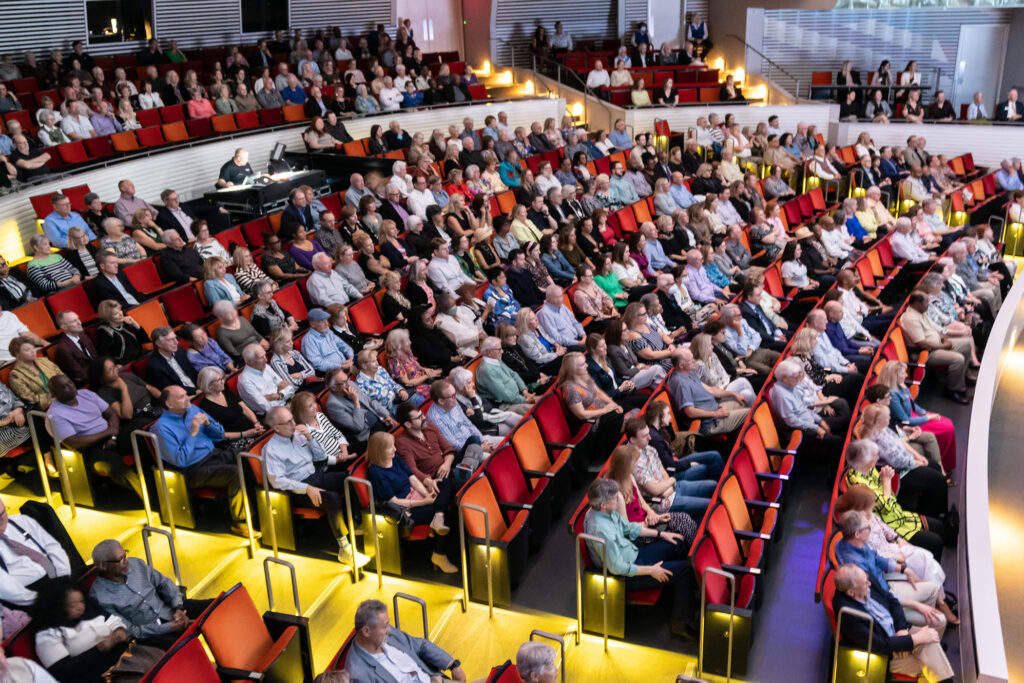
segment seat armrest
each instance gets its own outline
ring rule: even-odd
[[[789,475],[771,473],[761,472],[755,473],[758,478],[779,480],[782,481],[789,481]]]
[[[752,539],[770,540],[771,536],[768,534],[743,530],[738,530],[734,529],[734,534],[738,537],[746,539]]]
[[[754,500],[745,500],[744,502],[749,506],[755,507],[763,509],[780,509],[780,503],[762,501]]]
[[[523,510],[530,511],[533,509],[533,505],[524,503],[512,502],[498,501],[499,507],[511,509],[516,510]]]
[[[798,450],[794,449],[789,449],[777,448],[765,447],[765,451],[772,454],[783,454],[796,455]]]
[[[526,475],[538,477],[554,478],[555,474],[551,472],[544,471],[530,470],[525,470],[525,469],[521,471]]]
[[[243,680],[260,681],[264,680],[265,673],[256,672],[228,667],[218,666],[217,671],[222,680]]]
[[[749,567],[725,564],[721,564],[721,568],[727,571],[738,574],[748,574],[757,576],[762,574],[761,568],[755,567]]]

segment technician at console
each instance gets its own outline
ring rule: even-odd
[[[243,148],[238,148],[235,152],[234,157],[222,166],[216,185],[217,189],[231,187],[241,184],[248,177],[255,176],[256,174],[248,162],[249,158],[249,152]]]

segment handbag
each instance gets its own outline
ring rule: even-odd
[[[106,671],[103,676],[104,683],[135,683],[139,681],[158,663],[165,653],[162,649],[152,646],[131,642],[116,664]]]

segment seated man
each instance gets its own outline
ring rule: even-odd
[[[407,402],[399,406],[395,416],[396,421],[401,425],[402,430],[395,438],[395,449],[411,472],[426,488],[428,492],[437,492],[439,497],[450,497],[453,487],[454,479],[451,475],[455,467],[461,463],[462,459],[451,444],[443,437],[437,427],[428,421],[419,408]],[[438,533],[447,533],[447,528],[444,524],[443,516],[435,516],[430,526]],[[474,470],[482,460],[466,464]]]
[[[651,431],[643,418],[631,418],[625,422],[624,429],[629,445],[639,451],[639,456],[635,462],[633,472],[637,485],[647,498],[660,498],[661,502],[657,508],[658,512],[685,512],[699,522],[707,510],[712,495],[717,485],[717,480],[698,476],[702,469],[695,469],[692,476],[689,468],[680,468],[675,478],[669,474],[662,464],[659,453],[651,444]]]
[[[773,320],[767,315],[762,307],[761,300],[764,293],[763,285],[754,279],[744,283],[744,295],[738,306],[742,319],[765,341],[767,346],[776,350],[783,350],[788,340],[787,331],[777,326]]]
[[[558,679],[558,666],[556,662],[557,653],[553,648],[543,643],[535,641],[529,641],[522,644],[517,651],[515,662],[516,668],[523,683],[555,683]]]
[[[362,683],[392,683],[396,681],[440,681],[446,678],[442,672],[449,671],[451,681],[467,682],[467,676],[459,661],[425,638],[415,638],[398,629],[390,627],[387,606],[378,600],[366,600],[358,606],[355,616],[355,634],[354,641],[345,663],[345,668],[353,680]]]
[[[833,396],[819,402],[815,400],[818,396],[810,396],[803,383],[805,379],[805,372],[799,360],[788,358],[776,365],[774,375],[776,380],[769,392],[772,409],[779,422],[789,429],[799,429],[803,431],[804,445],[821,445],[825,452],[836,454],[842,449],[844,439],[842,435],[849,423],[849,411],[847,407],[845,418],[834,411],[826,415],[825,411],[830,408],[831,403],[843,400]],[[821,409],[821,415],[815,409]]]
[[[916,290],[909,297],[906,308],[899,320],[899,324],[902,331],[908,348],[928,350],[929,354],[926,363],[928,367],[939,366],[944,368],[944,372],[939,373],[945,376],[947,389],[953,401],[967,405],[970,401],[966,394],[967,390],[967,370],[974,367],[971,363],[971,338],[943,335],[927,314],[929,303],[929,295]]]
[[[260,344],[252,343],[243,348],[243,357],[246,366],[239,376],[238,391],[241,398],[258,416],[266,415],[271,407],[282,406],[295,394],[296,387],[288,381],[283,379],[272,369],[267,361],[266,352]]]
[[[750,410],[746,405],[744,400],[739,394],[719,389],[702,383],[695,372],[697,365],[692,353],[687,347],[673,352],[672,361],[675,371],[669,375],[668,388],[675,408],[689,419],[700,419],[699,431],[704,435],[728,434],[736,431],[743,424]]]
[[[843,619],[841,634],[843,640],[854,647],[867,648],[870,639],[873,652],[883,655],[891,655],[890,672],[917,676],[923,673],[930,683],[953,683],[954,673],[941,646],[939,633],[932,627],[910,627],[903,615],[903,611],[896,597],[875,587],[864,570],[854,564],[844,564],[837,569],[834,576],[836,590],[832,608],[837,614],[844,606],[873,615],[874,619],[869,629],[869,621],[852,618]]]
[[[437,237],[432,240],[432,256],[428,264],[427,273],[431,283],[437,291],[446,292],[457,299],[460,295],[460,290],[465,286],[475,287],[475,281],[464,273],[458,259],[451,256],[448,241],[441,237]]]
[[[160,254],[160,265],[167,277],[174,282],[181,284],[203,278],[203,257],[191,246],[186,244],[181,235],[175,230],[164,230],[161,241],[168,247]]]
[[[190,403],[189,396],[181,386],[170,386],[163,390],[161,397],[165,410],[152,428],[159,442],[163,461],[185,474],[190,488],[223,487],[227,490],[232,521],[231,532],[239,536],[248,537],[249,530],[245,521],[245,493],[238,481],[235,452],[227,447],[218,446],[225,440],[225,428],[209,416],[205,411]],[[259,432],[255,429],[242,432],[243,437],[257,436]]]
[[[586,332],[571,310],[565,305],[563,297],[563,289],[557,285],[551,285],[546,289],[544,303],[537,312],[541,332],[546,339],[563,346],[570,351],[583,351],[586,338]]]
[[[833,346],[832,342],[826,331],[828,324],[828,317],[824,310],[817,308],[808,313],[806,320],[808,327],[818,332],[817,343],[812,353],[815,360],[828,372],[833,372],[842,374],[853,373],[862,374],[866,372],[871,360],[862,356],[857,356],[852,359],[848,358]]]
[[[90,390],[76,388],[74,383],[67,375],[59,374],[50,378],[48,385],[54,400],[47,410],[53,427],[53,436],[56,441],[69,449],[81,452],[85,461],[94,471],[105,475],[121,486],[132,489],[141,499],[143,495],[141,481],[136,471],[125,466],[122,456],[131,452],[131,444],[125,443],[119,444],[120,418],[115,405],[109,404]]]
[[[164,649],[170,648],[192,620],[196,619],[214,601],[184,599],[179,588],[172,580],[153,569],[141,559],[129,556],[118,540],[108,539],[99,543],[92,551],[92,558],[99,574],[90,589],[90,597],[106,613],[120,617],[132,638],[140,643]]]
[[[481,397],[496,404],[502,409],[512,411],[521,415],[526,415],[531,404],[536,400],[533,394],[528,391],[522,378],[509,367],[502,359],[502,343],[497,337],[487,337],[481,342],[480,349],[482,360],[478,367],[475,379]]]
[[[842,535],[835,550],[838,563],[856,565],[867,573],[873,587],[896,597],[903,606],[904,615],[908,622],[915,626],[930,626],[936,629],[941,638],[947,625],[946,617],[935,606],[941,594],[942,586],[934,582],[922,580],[908,567],[906,562],[880,556],[877,552],[868,546],[868,539],[871,532],[870,521],[866,513],[856,510],[848,510],[839,517],[839,525]],[[905,577],[896,576],[902,573]]]
[[[71,573],[68,555],[59,543],[34,519],[26,515],[9,515],[4,501],[0,499],[0,601],[8,605],[31,606],[35,600],[37,591],[42,584],[57,577],[67,577]]]
[[[104,300],[113,300],[121,304],[124,309],[128,309],[138,305],[149,298],[136,289],[124,273],[120,271],[116,253],[110,250],[104,250],[99,252],[95,258],[99,273],[92,281],[91,299],[95,305]]]
[[[878,342],[854,342],[848,337],[841,324],[845,314],[843,305],[840,301],[832,300],[825,304],[824,309],[827,321],[825,329],[825,333],[831,342],[833,347],[841,353],[846,358],[857,365],[870,362]]]
[[[327,471],[338,462],[336,455],[328,455],[321,444],[314,438],[305,424],[298,424],[289,409],[282,407],[274,407],[268,412],[266,422],[275,433],[264,445],[261,451],[270,485],[275,489],[286,492],[294,505],[307,506],[310,502],[315,507],[324,509],[332,533],[339,546],[338,561],[346,564],[353,564],[354,555],[344,518],[343,492],[346,475],[343,471]]]
[[[80,387],[85,386],[88,381],[89,367],[91,362],[99,356],[94,344],[89,335],[84,333],[82,323],[78,314],[72,311],[62,311],[57,314],[55,321],[62,332],[56,344],[56,364]]]
[[[362,453],[371,433],[377,431],[385,431],[397,425],[384,406],[369,396],[350,379],[348,372],[340,368],[333,368],[326,373],[325,379],[329,393],[326,403],[325,411],[328,417],[345,435],[353,451]]]
[[[349,345],[330,329],[330,314],[320,308],[314,308],[308,311],[308,318],[311,328],[302,339],[302,354],[310,363],[319,376],[333,368],[341,368],[347,371],[351,370],[354,359],[354,351]]]
[[[65,249],[68,245],[68,232],[73,227],[78,227],[82,229],[90,241],[96,240],[97,236],[79,213],[72,211],[70,198],[58,193],[52,196],[50,200],[54,210],[43,221],[42,231],[50,240],[52,246]]]
[[[307,290],[310,300],[319,307],[326,308],[332,304],[338,303],[347,305],[351,301],[355,301],[362,298],[362,293],[339,274],[333,270],[330,256],[323,252],[319,252],[311,258],[314,271],[307,280]]]
[[[479,464],[486,458],[486,454],[491,452],[494,446],[501,442],[503,437],[484,435],[480,430],[469,418],[457,398],[458,394],[454,386],[448,380],[440,379],[433,382],[430,389],[430,395],[433,402],[427,412],[427,418],[438,430],[442,437],[458,452],[458,456],[461,460]]]
[[[673,589],[673,601],[671,611],[671,630],[673,634],[691,638],[695,637],[694,617],[697,610],[694,597],[697,585],[687,558],[688,548],[681,535],[628,522],[618,511],[623,504],[619,485],[614,481],[598,477],[589,487],[587,493],[589,507],[584,522],[585,533],[605,540],[604,555],[609,573],[624,578],[626,590],[639,590],[659,588],[661,584],[670,584]],[[601,549],[587,541],[592,561],[600,566]],[[641,537],[658,537],[652,542],[638,546],[634,542]]]
[[[147,380],[158,389],[164,389],[169,386],[182,386],[191,396],[197,392],[197,373],[189,358],[188,352],[179,346],[177,336],[173,329],[167,326],[161,326],[153,329],[152,338],[154,350],[150,355],[146,368]]]

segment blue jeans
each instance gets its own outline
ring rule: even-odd
[[[699,522],[710,504],[710,498],[717,485],[717,480],[703,480],[689,481],[684,479],[677,481],[673,501],[669,511],[680,511],[685,512]]]
[[[696,452],[677,460],[675,476],[677,480],[693,481],[698,480],[709,480],[718,481],[724,469],[724,463],[721,455],[716,451],[706,451],[704,452]]]
[[[667,584],[662,584],[649,576],[633,576],[625,579],[627,590],[643,590],[661,587],[672,589],[673,595],[671,614],[672,623],[681,622],[695,628],[699,624],[695,618],[698,605],[696,600],[697,584],[691,567],[687,559],[688,547],[684,544],[673,544],[663,540],[659,540],[639,547],[635,563],[639,566],[650,566],[662,561],[662,566],[673,573]]]

